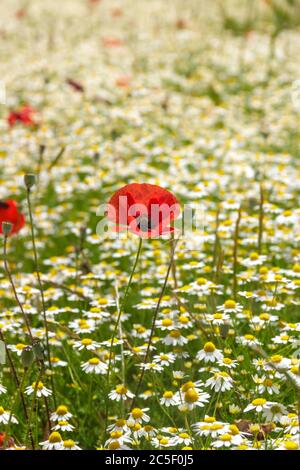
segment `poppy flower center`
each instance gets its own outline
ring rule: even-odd
[[[8,209],[9,207],[9,206],[6,202],[0,201],[0,208],[3,209]]]
[[[137,225],[137,228],[141,230],[143,232],[147,232],[153,228],[153,224],[150,217],[149,219],[147,215],[142,215],[136,218]]]

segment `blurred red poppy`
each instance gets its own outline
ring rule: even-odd
[[[0,449],[3,448],[5,442],[6,440],[9,447],[13,445],[14,443],[14,442],[13,438],[9,437],[6,436],[8,435],[4,432],[0,432]]]
[[[180,210],[179,203],[174,195],[160,186],[149,184],[141,184],[133,183],[125,186],[116,192],[109,201],[107,215],[109,220],[115,223],[115,231],[128,230],[143,238],[154,238],[167,233],[174,231],[171,222],[178,217]]]
[[[123,45],[123,43],[122,39],[112,36],[108,36],[110,37],[105,37],[102,39],[103,45],[104,47],[108,48],[112,48],[119,47]]]
[[[34,118],[36,111],[35,109],[28,105],[25,105],[18,110],[10,112],[7,119],[9,126],[12,127],[17,123],[21,123],[27,126],[33,126],[37,125],[37,123]]]
[[[19,232],[25,224],[25,218],[23,214],[18,211],[17,203],[13,200],[7,200],[5,201],[0,201],[0,233],[2,233],[2,222],[10,222],[13,226],[11,234]]]

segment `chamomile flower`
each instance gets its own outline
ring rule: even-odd
[[[81,365],[82,371],[83,369],[86,373],[105,374],[106,374],[108,367],[108,365],[100,360],[98,357],[93,357],[86,362]]]
[[[31,386],[28,386],[25,390],[25,394],[30,395],[36,392],[36,396],[39,398],[43,397],[41,396],[47,397],[51,395],[52,393],[52,391],[46,387],[43,383],[44,382],[39,381],[38,383],[34,382],[33,382]]]
[[[55,431],[54,430],[49,436],[48,440],[39,443],[41,445],[43,450],[62,450],[63,448],[63,441],[61,436],[59,432]]]
[[[188,433],[184,432],[181,432],[173,438],[173,443],[172,441],[173,446],[183,445],[188,446],[192,443],[192,439],[190,435]]]
[[[211,388],[212,389],[216,392],[224,392],[231,389],[233,386],[233,380],[231,377],[227,372],[223,371],[217,371],[219,372],[215,372],[213,376],[206,381],[206,386]]]
[[[60,420],[62,421],[58,421],[56,425],[52,428],[54,432],[55,431],[65,431],[72,432],[75,428],[75,427],[66,421]]]
[[[258,413],[262,412],[266,407],[267,409],[267,400],[264,398],[255,398],[244,410],[244,412],[246,412],[254,410]]]
[[[22,354],[23,349],[27,346],[26,345],[22,343],[18,343],[15,345],[8,345],[8,349],[9,349],[14,352],[19,356],[23,355]]]
[[[208,393],[202,392],[201,392],[197,389],[193,388],[189,388],[188,390],[183,393],[183,395],[181,394],[180,398],[180,402],[179,409],[182,411],[192,410],[196,407],[202,407],[208,402],[209,398],[210,397]]]
[[[226,324],[227,325],[231,324],[231,320],[229,314],[218,312],[219,313],[212,314],[208,314],[205,316],[205,320],[213,325],[217,325],[217,326]]]
[[[168,390],[164,392],[164,393],[160,400],[160,404],[163,405],[165,405],[167,407],[172,406],[176,406],[178,403],[178,396],[171,391]]]
[[[224,433],[219,436],[217,440],[212,443],[212,446],[216,448],[226,448],[235,447],[241,445],[243,441],[243,437],[240,435],[234,435],[230,433]]]
[[[241,313],[243,308],[242,305],[233,300],[229,299],[230,300],[226,300],[224,304],[220,306],[217,307],[217,311],[219,312],[223,312],[228,314],[231,313]]]
[[[59,405],[54,413],[51,414],[51,421],[65,421],[69,420],[73,416],[69,411],[68,407],[64,405]]]
[[[111,431],[110,433],[110,437],[105,443],[105,447],[109,450],[127,450],[130,448],[126,445],[132,443],[132,440],[128,433],[122,433],[124,432],[119,430],[117,431]]]
[[[263,415],[265,419],[269,422],[275,422],[279,423],[281,421],[282,417],[282,416],[287,414],[287,410],[282,404],[274,402],[267,402],[264,407],[263,410]]]
[[[96,350],[100,348],[100,343],[99,343],[95,341],[90,338],[83,338],[82,340],[78,341],[74,341],[73,346],[74,348],[79,350],[80,351],[84,349],[92,351]]]
[[[217,349],[213,342],[208,342],[204,345],[203,349],[198,352],[196,358],[198,361],[202,361],[202,359],[205,363],[209,362],[213,362],[221,360],[223,357],[223,355],[221,351]]]
[[[219,421],[217,421],[215,417],[206,415],[203,421],[197,422],[192,425],[192,427],[196,435],[201,436],[206,436],[204,437],[210,436],[213,438],[215,438],[221,434],[222,434],[225,426],[225,423],[223,423]]]
[[[62,450],[81,450],[81,449],[77,444],[76,442],[71,439],[68,439],[64,441],[63,442]]]
[[[134,398],[134,394],[131,392],[129,390],[125,385],[121,384],[115,388],[115,389],[110,392],[108,396],[112,400],[118,401],[123,400]]]
[[[7,390],[1,383],[0,385],[0,395],[6,393],[7,391]]]
[[[175,362],[176,358],[176,356],[172,353],[161,353],[158,355],[154,355],[153,362],[160,364],[162,366],[167,366]]]
[[[142,408],[144,409],[137,408],[133,408],[129,415],[127,422],[127,425],[130,427],[131,424],[146,422],[147,424],[150,420],[150,417],[145,413],[150,409],[148,408]]]
[[[0,423],[4,424],[5,425],[9,423],[9,421],[10,421],[15,424],[18,424],[18,420],[17,419],[13,414],[11,416],[11,412],[7,410],[5,410],[1,405],[0,408]]]
[[[167,336],[162,339],[162,343],[167,345],[178,346],[182,346],[188,342],[187,338],[186,338],[182,335],[180,330],[172,330]]]
[[[237,361],[227,357],[223,357],[222,359],[218,361],[218,365],[221,367],[224,367],[230,369],[235,369],[236,367],[238,362]]]

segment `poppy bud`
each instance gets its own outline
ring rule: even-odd
[[[13,228],[13,224],[9,222],[2,222],[2,232],[4,235],[5,236],[9,235]]]
[[[34,174],[25,174],[24,177],[24,182],[27,189],[29,189],[33,186],[34,186],[36,178]]]
[[[31,346],[26,346],[22,351],[21,357],[23,366],[25,368],[27,368],[33,363],[34,357],[33,351]]]
[[[42,342],[38,339],[34,339],[33,344],[33,349],[34,355],[37,360],[43,360],[44,356],[44,350]]]

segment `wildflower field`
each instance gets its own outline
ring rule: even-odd
[[[0,0],[0,254],[0,449],[98,450],[296,450],[300,448],[299,416],[300,412],[300,250],[300,132],[300,1],[294,0]]]

